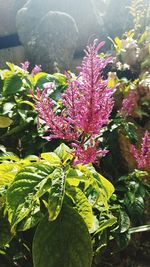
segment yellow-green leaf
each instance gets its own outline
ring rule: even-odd
[[[4,116],[0,116],[0,128],[5,128],[9,127],[12,123],[12,120],[8,117]]]
[[[51,162],[49,163],[53,165],[57,165],[57,166],[61,164],[61,159],[53,152],[46,152],[48,153],[43,153],[41,154],[41,158],[45,160]]]
[[[16,163],[12,163],[8,162],[10,163],[1,163],[0,166],[0,186],[7,185],[11,183],[14,179],[17,173],[20,169],[21,167]]]
[[[114,193],[115,189],[112,183],[106,179],[106,178],[99,174],[98,175],[102,185],[105,190],[107,194],[107,199],[109,200],[113,193]]]
[[[73,187],[67,186],[66,191],[66,192],[72,199],[75,204],[75,206],[78,212],[84,220],[89,230],[92,229],[94,221],[94,219],[92,211],[92,207],[84,193],[78,188],[77,187]]]

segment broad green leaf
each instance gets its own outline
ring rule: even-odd
[[[5,163],[1,163],[0,166],[0,186],[7,185],[9,185],[14,179],[17,173],[21,168],[21,166],[20,166],[16,163],[11,162],[7,163],[3,162]]]
[[[16,104],[14,103],[8,102],[4,104],[3,107],[3,113],[4,115],[10,112],[14,106]]]
[[[134,201],[129,203],[128,204],[127,208],[128,210],[128,214],[129,212],[130,216],[133,220],[137,220],[137,222],[139,218],[143,215],[144,209],[144,201],[143,197],[137,196],[139,197],[134,197]]]
[[[61,166],[61,159],[53,152],[46,152],[48,153],[43,153],[41,154],[41,158],[47,161],[49,161],[50,164],[59,166],[60,164]]]
[[[84,193],[78,188],[77,187],[73,187],[68,186],[67,185],[66,192],[72,199],[78,212],[84,220],[89,230],[90,229],[93,227],[94,219],[92,211],[92,207]]]
[[[74,168],[70,168],[67,173],[67,177],[66,178],[68,183],[72,186],[78,186],[81,181],[83,182],[87,181],[88,177],[87,177],[79,170]]]
[[[4,116],[0,116],[0,128],[5,128],[9,127],[12,123],[12,120],[8,117]]]
[[[108,200],[109,200],[113,193],[114,193],[115,189],[113,185],[113,184],[100,174],[97,172],[96,171],[92,165],[91,165],[87,168],[89,168],[89,170],[94,177],[95,180],[98,184],[101,190],[102,189],[103,189],[105,193],[107,201]]]
[[[130,225],[130,219],[126,212],[124,210],[120,210],[119,225],[120,223],[120,233],[124,233],[125,232],[129,229]]]
[[[49,177],[52,172],[54,171],[54,167],[46,165],[46,164],[35,163],[31,166],[27,166],[23,169],[16,175],[15,179],[7,191],[6,201],[6,205],[8,212],[8,217],[11,224],[12,230],[13,231],[15,230],[15,226],[27,216],[38,199],[49,189],[51,185],[51,181]]]
[[[64,206],[61,211],[61,212],[55,221],[49,222],[47,217],[43,219],[43,220],[39,225],[36,231],[35,236],[33,242],[33,259],[34,267],[91,267],[92,257],[92,247],[89,233],[85,224],[83,220],[79,214],[72,208],[68,206]]]
[[[58,81],[60,84],[65,85],[66,85],[67,80],[66,82],[66,76],[60,73],[55,73],[54,75],[53,73],[54,80],[55,78],[57,82]]]
[[[41,73],[38,74],[34,76],[35,82],[35,87],[37,87],[42,88],[44,84],[50,82],[54,82],[56,86],[56,88],[60,87],[60,91],[65,85],[66,87],[66,78],[63,74],[59,73],[53,74],[53,75],[41,72]]]
[[[73,157],[71,153],[72,151],[69,147],[62,143],[59,147],[54,150],[54,153],[61,159],[63,163],[67,162],[69,160],[73,159]]]
[[[136,169],[133,173],[129,174],[129,178],[130,176],[132,180],[134,177],[139,179],[143,178],[149,174],[145,171],[139,170]]]
[[[32,79],[34,79],[34,83],[37,84],[37,83],[41,78],[45,78],[45,80],[48,74],[44,72],[40,72],[41,73],[37,73],[35,76],[34,74],[34,78]]]
[[[14,64],[10,62],[6,62],[6,65],[9,67],[12,72],[16,71],[15,70],[15,65]]]
[[[108,208],[108,195],[106,189],[103,185],[101,181],[98,173],[97,173],[92,165],[88,165],[86,166],[80,164],[75,167],[77,168],[87,177],[87,181],[85,181],[85,189],[86,189],[90,186],[93,188],[91,189],[95,191],[94,195],[94,199],[92,200],[93,204],[93,205],[100,204],[104,205],[107,210]]]
[[[96,234],[106,229],[106,228],[110,227],[116,223],[117,221],[116,217],[111,217],[113,218],[110,218],[107,220],[101,223],[100,225],[94,234]]]
[[[10,161],[19,162],[20,160],[18,156],[11,152],[8,152],[4,153],[4,154],[0,156],[0,161]]]
[[[4,217],[4,215],[2,211],[0,211],[0,246],[1,248],[5,246],[5,245],[9,243],[12,238],[12,235],[10,229],[10,225],[6,217]]]
[[[25,231],[36,226],[43,218],[44,216],[40,210],[40,204],[39,199],[34,205],[31,210],[29,214],[28,214],[26,218],[25,218],[19,223],[17,227],[17,231]]]
[[[29,163],[34,162],[38,162],[40,160],[38,156],[34,155],[30,155],[26,157],[23,161]]]
[[[109,200],[113,193],[114,193],[115,189],[113,185],[113,184],[100,174],[97,172],[96,171],[91,165],[89,168],[91,171],[95,179],[101,188],[104,189],[104,190],[106,194],[107,200]]]
[[[6,147],[2,145],[0,145],[0,151],[3,151],[1,152],[6,153]]]
[[[64,197],[65,191],[65,175],[63,169],[59,168],[58,168],[56,169],[55,169],[51,176],[52,182],[52,183],[49,195],[48,204],[49,220],[52,221],[56,219],[60,212],[62,205]]]
[[[115,189],[112,183],[106,179],[106,178],[99,174],[98,175],[98,176],[102,185],[102,186],[106,192],[107,196],[108,201],[114,192],[115,190]]]
[[[17,74],[13,74],[15,75],[10,76],[4,81],[4,85],[3,90],[4,95],[10,95],[15,94],[20,91],[20,90],[22,86],[22,82],[21,77]]]
[[[119,249],[123,249],[127,247],[130,241],[131,237],[131,235],[127,232],[126,232],[116,235],[115,239],[119,248]]]
[[[10,62],[6,62],[6,64],[10,69],[13,74],[14,72],[17,73],[24,74],[25,71],[20,67]]]

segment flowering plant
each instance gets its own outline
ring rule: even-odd
[[[58,113],[54,105],[53,100],[47,97],[47,89],[42,92],[38,87],[37,89],[37,93],[35,97],[36,105],[36,109],[39,115],[39,117],[48,127],[47,131],[49,135],[45,137],[46,139],[59,138],[69,141],[74,149],[75,158],[74,163],[82,163],[87,164],[95,161],[98,155],[104,156],[108,151],[97,147],[100,142],[94,141],[97,140],[104,126],[108,124],[110,114],[114,103],[112,95],[114,90],[107,87],[107,80],[104,80],[103,75],[104,68],[111,60],[110,58],[106,59],[100,58],[98,54],[99,49],[105,44],[102,42],[97,45],[95,40],[93,44],[88,46],[85,51],[86,55],[79,70],[80,71],[78,77],[72,77],[68,72],[66,75],[68,87],[61,97],[63,108],[59,114]]]
[[[136,150],[138,149],[133,145],[131,145],[131,152],[133,155],[137,163],[139,169],[140,168],[145,168],[150,166],[150,135],[148,131],[145,131],[144,137],[142,139],[141,149],[140,150]]]
[[[98,52],[104,43],[97,44],[95,40],[93,44],[89,45],[85,51],[86,55],[79,70],[77,77],[68,71],[63,75],[58,73],[51,75],[40,71],[40,66],[36,66],[34,71],[28,72],[29,62],[22,63],[22,68],[9,63],[11,70],[1,71],[2,93],[1,103],[3,107],[0,121],[1,133],[1,142],[8,145],[8,135],[14,145],[9,146],[11,153],[7,152],[5,147],[0,147],[3,152],[0,157],[0,252],[10,255],[12,250],[12,263],[14,259],[14,247],[18,250],[18,244],[24,244],[26,250],[21,254],[25,264],[31,262],[31,244],[28,244],[28,236],[32,235],[31,239],[34,267],[52,267],[59,266],[86,267],[97,266],[96,257],[109,242],[122,249],[129,243],[131,235],[136,229],[130,227],[144,223],[144,203],[148,188],[143,182],[148,172],[140,170],[129,170],[125,165],[121,155],[120,134],[122,127],[134,145],[137,140],[136,129],[132,117],[137,103],[136,90],[128,90],[124,93],[127,97],[122,101],[122,108],[116,110],[114,92],[115,83],[109,80],[110,76],[115,79],[115,75],[110,75],[107,82],[103,74],[108,63],[112,62],[111,58],[104,59]],[[140,150],[125,141],[125,150],[128,143],[137,161],[139,168],[147,168],[149,155],[149,135],[146,131]],[[97,161],[99,156],[103,157],[100,164],[95,164],[95,168],[91,163]],[[15,142],[19,139],[20,141],[19,154]],[[38,135],[44,129],[45,140]],[[21,158],[11,152],[17,151]],[[117,78],[117,87],[122,85]],[[57,139],[59,139],[60,144],[56,149]],[[18,132],[18,125],[24,126]],[[64,144],[65,140],[72,149]],[[28,142],[23,142],[25,137]]]

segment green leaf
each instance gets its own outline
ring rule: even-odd
[[[32,102],[28,101],[21,101],[17,102],[20,104],[24,104],[30,106],[34,109],[35,106]]]
[[[88,180],[88,177],[83,174],[80,170],[73,168],[75,169],[71,168],[70,168],[67,173],[67,177],[66,178],[68,183],[72,186],[78,186],[80,182],[80,181],[84,182]]]
[[[146,30],[140,37],[139,41],[137,42],[139,43],[143,43],[146,39],[148,36],[148,32]]]
[[[118,235],[117,235],[115,239],[119,248],[119,249],[123,249],[128,246],[131,236],[128,232],[123,232],[125,233],[122,233]]]
[[[10,161],[19,162],[20,160],[18,156],[11,152],[8,152],[4,153],[4,154],[0,156],[0,161],[8,161],[9,160]]]
[[[76,208],[77,208],[78,212],[84,220],[88,228],[88,229],[92,229],[94,221],[94,219],[92,211],[92,207],[84,193],[78,188],[77,187],[73,187],[67,186],[66,191],[66,192],[72,199],[74,203]]]
[[[6,147],[2,145],[0,145],[0,151],[3,151],[1,152],[6,153]]]
[[[7,163],[3,162],[5,163],[1,163],[0,166],[0,186],[7,185],[9,185],[14,179],[17,173],[21,168],[18,164],[11,162]]]
[[[99,185],[105,192],[107,200],[109,200],[113,193],[114,193],[115,189],[112,183],[109,181],[103,176],[97,172],[95,170],[93,167],[90,167],[91,171],[92,172],[95,179]]]
[[[42,88],[44,84],[50,82],[54,82],[56,86],[57,89],[59,87],[60,91],[65,85],[66,87],[66,78],[63,74],[59,73],[53,74],[53,75],[45,73],[40,73],[35,76],[34,77],[36,85],[34,86],[37,87]]]
[[[142,220],[142,216],[144,211],[144,199],[141,197],[139,196],[134,198],[134,202],[128,203],[128,204],[127,208],[130,215],[132,219],[137,220],[141,218]]]
[[[88,188],[91,184],[92,189],[95,190],[95,203],[93,203],[94,205],[99,203],[104,205],[107,210],[109,208],[108,203],[109,198],[111,197],[114,191],[114,186],[105,178],[97,172],[96,171],[92,165],[89,165],[85,166],[80,164],[75,168],[77,168],[87,177],[88,181],[89,182],[84,181],[86,182],[86,187]]]
[[[61,145],[54,150],[54,152],[62,161],[63,162],[65,163],[66,162],[69,160],[73,159],[73,157],[71,153],[72,151],[69,147],[62,143]]]
[[[106,179],[106,178],[99,174],[98,175],[98,176],[102,185],[102,186],[104,189],[107,195],[107,200],[109,200],[113,193],[114,193],[115,189],[112,183]]]
[[[55,169],[51,176],[52,182],[52,183],[49,195],[48,204],[49,220],[52,221],[56,219],[60,212],[62,205],[64,197],[65,191],[65,175],[63,170],[64,169],[58,168],[56,169]]]
[[[61,163],[61,161],[59,157],[53,152],[46,152],[48,153],[43,153],[41,154],[41,158],[47,161],[51,164],[57,166],[59,166]]]
[[[41,202],[37,201],[32,208],[30,212],[25,219],[24,219],[19,223],[17,227],[17,231],[26,231],[31,228],[35,227],[43,218],[44,216],[40,210],[40,203]]]
[[[0,128],[5,128],[9,127],[12,123],[12,120],[8,117],[4,116],[0,116]]]
[[[56,220],[52,222],[48,222],[48,219],[46,218],[40,223],[36,231],[35,236],[33,242],[33,259],[34,267],[91,267],[92,255],[92,249],[90,237],[86,226],[83,220],[79,214],[72,208],[68,206],[64,206]]]
[[[99,234],[99,238],[98,242],[97,240],[98,244],[97,243],[98,247],[96,249],[96,254],[100,254],[103,248],[104,249],[107,245],[108,239],[108,235],[107,230],[103,231]]]
[[[5,246],[8,242],[9,243],[12,238],[12,235],[10,229],[10,225],[6,217],[4,217],[4,215],[2,211],[0,211],[0,246],[1,248]]]
[[[57,73],[53,74],[54,79],[58,82],[63,85],[66,85],[66,76],[60,73]]]
[[[14,64],[10,62],[6,62],[6,65],[9,67],[12,72],[16,71],[15,70],[15,65]]]
[[[121,39],[120,41],[119,37],[116,37],[114,40],[116,45],[115,45],[117,52],[121,52]]]
[[[8,102],[4,104],[3,107],[3,113],[4,115],[10,112],[14,106],[16,104],[14,103]]]
[[[27,166],[23,169],[16,175],[15,179],[7,191],[6,201],[6,205],[8,213],[8,217],[11,224],[12,230],[13,231],[15,230],[15,226],[21,221],[30,213],[32,208],[38,199],[49,189],[51,185],[51,181],[49,177],[52,172],[54,171],[54,167],[44,164],[34,163],[33,165],[29,166]]]
[[[120,233],[124,233],[125,232],[129,229],[130,225],[130,219],[126,212],[124,210],[120,210],[120,218],[119,219],[120,223],[119,221],[120,227]]]
[[[41,73],[36,73],[38,74],[34,75],[34,82],[36,85],[37,88],[37,84],[39,80],[42,81],[43,81],[43,77],[45,82],[45,80],[48,74],[44,72],[39,72]],[[42,78],[42,79],[41,80],[41,78]]]
[[[25,163],[38,162],[40,160],[38,156],[34,155],[30,155],[28,156],[23,160]]]
[[[22,86],[22,82],[21,77],[17,74],[13,74],[15,75],[10,76],[5,80],[3,90],[4,95],[10,95],[14,94],[13,95],[20,91],[20,90]]]
[[[106,229],[106,228],[110,227],[116,223],[117,221],[116,217],[111,217],[113,218],[110,218],[107,220],[101,223],[100,225],[94,234],[96,234]]]
[[[138,139],[137,134],[137,127],[135,126],[136,125],[130,122],[126,123],[124,123],[124,127],[126,135],[127,135],[131,142],[135,142],[133,143],[137,142]]]

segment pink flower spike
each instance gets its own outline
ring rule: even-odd
[[[107,150],[97,149],[96,143],[95,145],[91,146],[90,146],[87,148],[86,149],[81,147],[80,145],[76,145],[76,147],[74,144],[75,149],[74,154],[75,156],[74,165],[81,164],[88,164],[92,162],[96,162],[98,156],[104,156],[106,155],[108,151]]]
[[[21,67],[24,71],[28,71],[30,65],[29,61],[24,61],[26,62],[21,63]]]
[[[61,97],[60,101],[64,106],[58,110],[51,99],[46,96],[48,87],[42,92],[38,89],[34,97],[37,111],[41,120],[45,123],[48,129],[46,132],[47,134],[47,139],[60,138],[70,142],[78,144],[77,147],[73,145],[74,149],[75,161],[87,164],[95,161],[98,155],[106,156],[105,155],[107,151],[97,148],[97,144],[95,144],[93,140],[99,136],[104,126],[108,124],[110,114],[113,108],[114,102],[113,97],[114,89],[108,88],[107,85],[107,80],[104,80],[103,75],[104,69],[111,59],[100,58],[98,54],[99,49],[105,44],[102,42],[97,45],[97,41],[94,41],[92,45],[87,46],[85,53],[86,55],[83,60],[78,77],[76,77],[68,73],[65,74],[68,82],[68,87]]]
[[[142,139],[141,149],[138,150],[134,145],[131,145],[131,146],[130,150],[137,163],[139,169],[140,168],[144,168],[142,169],[149,167],[150,167],[150,133],[149,135],[148,131],[145,131],[144,137]]]
[[[135,90],[131,90],[128,94],[126,98],[124,99],[122,103],[122,107],[120,111],[119,111],[122,116],[125,117],[130,116],[132,115],[134,110],[137,103],[138,97],[137,91]]]
[[[35,75],[42,71],[41,65],[35,65],[35,67],[33,68],[31,73],[34,75]]]

